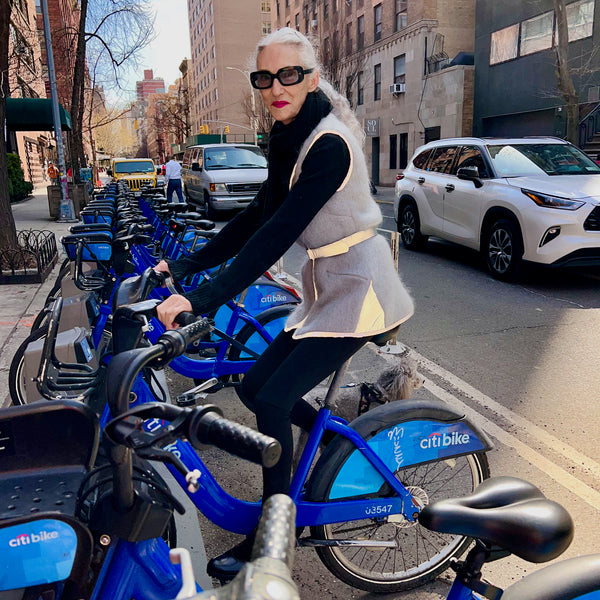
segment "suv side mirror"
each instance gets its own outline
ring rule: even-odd
[[[200,171],[202,170],[198,162],[193,162],[191,166],[191,170],[194,171]]]
[[[474,166],[469,167],[462,167],[458,169],[457,174],[458,179],[472,181],[476,188],[482,188],[483,184],[480,178],[478,168]]]

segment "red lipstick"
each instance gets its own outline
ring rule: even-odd
[[[276,101],[271,104],[276,108],[281,108],[289,104],[287,101]]]

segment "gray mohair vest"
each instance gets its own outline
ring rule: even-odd
[[[345,141],[349,149],[351,160],[349,172],[341,186],[326,203],[295,242],[308,251],[315,250],[314,254],[326,255],[308,259],[302,269],[303,300],[286,322],[286,330],[294,330],[294,337],[365,337],[388,331],[409,318],[414,312],[413,301],[401,281],[395,268],[388,243],[382,236],[374,233],[382,218],[379,208],[370,194],[367,168],[362,149],[354,136],[338,117],[331,113],[318,124],[301,148],[290,182],[291,188],[301,174],[303,162],[314,142],[324,133],[335,133]],[[368,238],[357,242],[362,237]]]

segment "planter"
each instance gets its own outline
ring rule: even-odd
[[[88,184],[84,183],[76,184],[72,183],[68,183],[68,194],[73,203],[76,218],[80,217],[80,210],[86,206],[89,200]],[[56,219],[60,216],[61,185],[51,185],[47,187],[49,214],[52,219]]]
[[[0,284],[42,283],[52,270],[58,259],[58,251],[54,233],[46,230],[25,230],[17,232],[18,244],[17,248],[0,252]]]

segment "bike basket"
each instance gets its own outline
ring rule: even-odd
[[[110,260],[112,255],[112,246],[110,242],[110,237],[106,234],[95,233],[83,237],[76,235],[64,236],[61,240],[65,252],[70,260],[76,260],[78,244],[83,244],[81,261],[96,261],[105,262]]]
[[[113,217],[112,213],[95,211],[90,213],[84,213],[83,210],[80,214],[85,224],[104,223],[111,224]]]
[[[81,579],[85,574],[90,561],[92,545],[92,538],[87,528],[73,518],[47,513],[0,522],[0,546],[2,550],[2,560],[0,566],[0,591],[14,590],[73,579]]]

